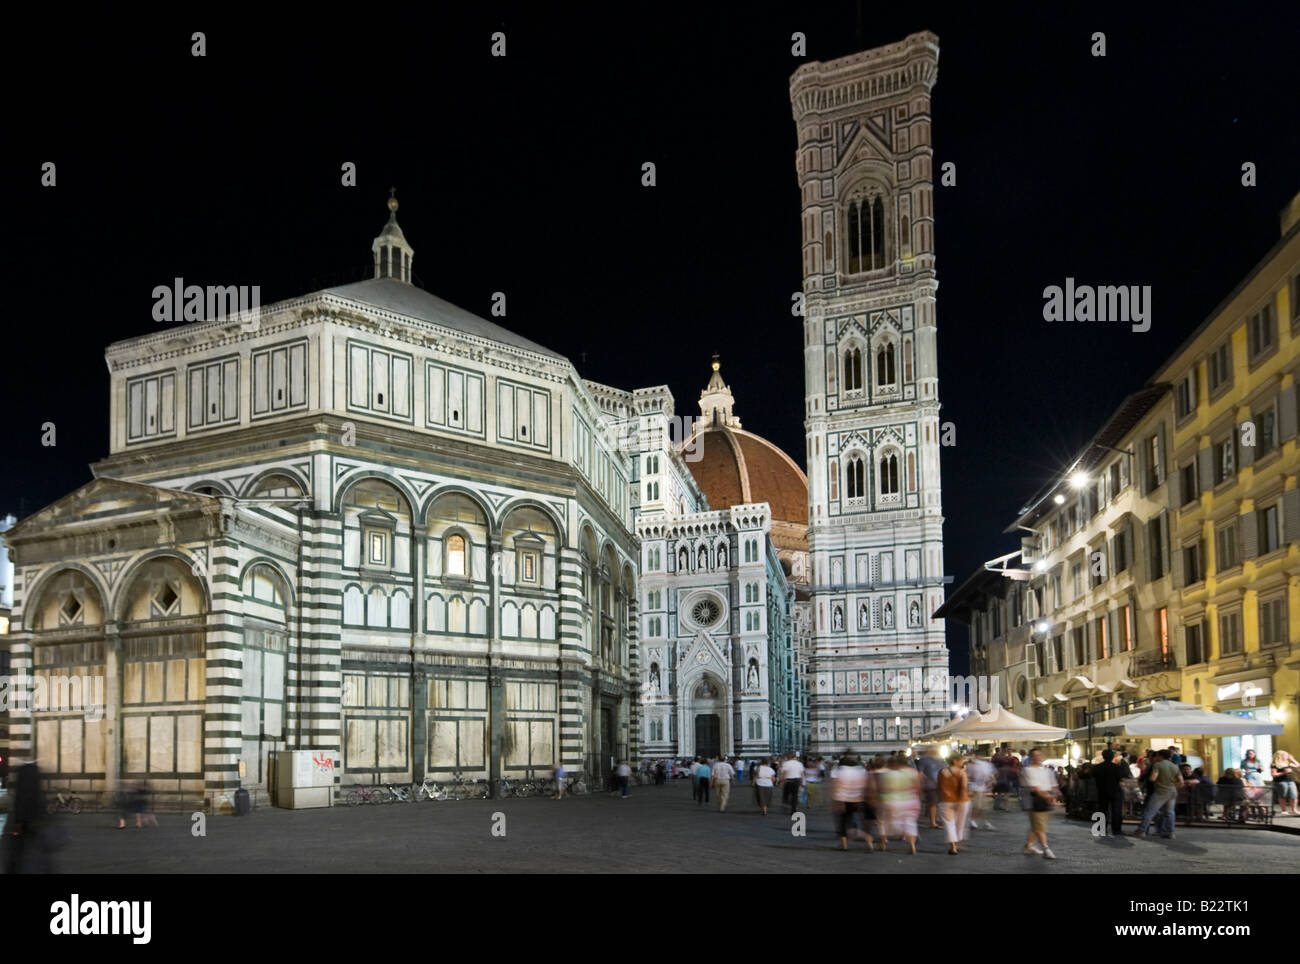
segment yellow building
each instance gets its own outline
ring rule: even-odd
[[[1297,370],[1300,364],[1300,194],[1283,214],[1281,240],[1156,374],[1155,381],[1174,385],[1170,510],[1174,584],[1183,648],[1182,699],[1214,709],[1282,723],[1285,731],[1277,738],[1205,739],[1197,749],[1215,771],[1240,764],[1243,751],[1253,744],[1262,760],[1277,747],[1300,753],[1297,694],[1300,689],[1300,548],[1300,441],[1297,437]]]
[[[1281,736],[1167,740],[1204,761],[1210,773],[1238,766],[1247,747],[1265,761],[1278,747],[1300,755],[1300,511],[1297,376],[1300,362],[1300,202],[1298,194],[1282,217],[1282,238],[1144,386],[1131,393],[1059,476],[1032,498],[1006,531],[1021,534],[1021,549],[989,562],[951,592],[937,615],[969,624],[972,673],[995,680],[1001,703],[1020,715],[1077,731],[1096,721],[1088,756],[1099,749],[1106,732],[1104,720],[1155,698],[1176,699],[1285,726]]]

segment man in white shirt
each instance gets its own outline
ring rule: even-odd
[[[735,772],[732,766],[723,758],[719,758],[713,765],[711,769],[711,785],[716,791],[719,807],[719,812],[726,812],[732,780],[735,778]]]
[[[763,759],[755,770],[755,785],[756,801],[763,815],[767,814],[771,801],[773,789],[773,781],[776,776],[776,772],[769,764],[769,760]]]
[[[1029,753],[1026,765],[1022,768],[1020,778],[1021,785],[1027,793],[1026,799],[1029,805],[1030,827],[1024,854],[1041,854],[1047,859],[1056,859],[1047,842],[1046,831],[1048,815],[1052,809],[1058,784],[1055,773],[1042,765],[1043,752],[1036,748]]]
[[[804,767],[800,760],[793,754],[789,754],[787,758],[781,765],[780,771],[783,790],[783,805],[789,806],[789,813],[794,814],[798,808],[799,802],[798,796],[804,773]]]

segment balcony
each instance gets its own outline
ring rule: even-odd
[[[1172,653],[1150,652],[1138,652],[1131,656],[1127,675],[1131,679],[1139,677],[1148,676],[1177,669],[1176,662]]]

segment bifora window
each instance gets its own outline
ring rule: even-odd
[[[897,454],[889,453],[881,457],[879,469],[879,479],[880,495],[885,496],[897,496],[899,492],[899,464]]]
[[[854,457],[847,460],[845,466],[845,487],[846,497],[850,500],[861,499],[865,497],[865,473],[864,464],[861,458]]]
[[[843,387],[846,392],[855,392],[863,389],[862,352],[859,347],[851,347],[846,350],[844,358],[844,368]]]
[[[849,262],[848,267],[849,273],[858,273],[880,269],[886,267],[885,236],[885,212],[881,196],[855,198],[849,202],[847,216],[847,246]]]
[[[893,343],[885,342],[878,347],[876,353],[876,384],[881,387],[892,386],[896,384],[896,354]]]

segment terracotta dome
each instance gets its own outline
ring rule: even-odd
[[[712,377],[707,388],[701,393],[701,426],[685,448],[688,467],[714,510],[723,509],[736,505],[768,502],[773,515],[772,538],[778,549],[807,551],[807,477],[792,458],[772,443],[742,428],[731,410],[734,399],[719,373],[720,365],[715,355]]]

